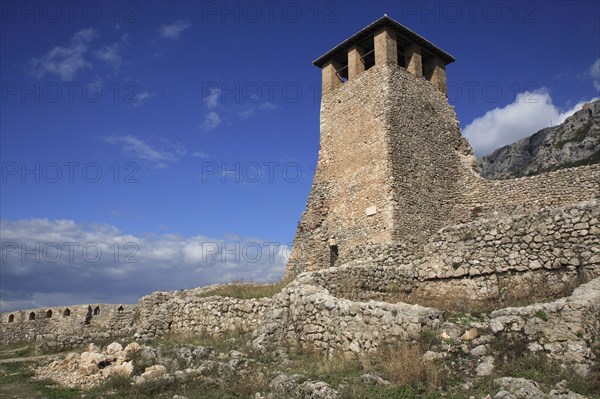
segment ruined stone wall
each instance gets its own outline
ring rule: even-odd
[[[543,207],[559,207],[567,205],[600,198],[600,164],[570,168],[529,177],[505,180],[487,180],[480,177],[469,180],[464,189],[464,196],[455,206],[455,221],[462,222],[499,215],[512,215],[520,213],[534,212]]]
[[[424,300],[451,298],[475,301],[496,301],[502,307],[502,301],[520,294],[525,297],[530,293],[538,295],[540,288],[548,298],[558,295],[567,289],[600,275],[600,207],[598,201],[593,200],[575,205],[558,208],[545,208],[536,213],[477,220],[473,222],[445,228],[434,234],[420,252],[413,252],[406,246],[395,244],[388,246],[379,244],[365,245],[357,258],[338,268],[326,269],[313,273],[313,278],[335,295],[356,300],[388,300],[392,298],[410,300],[418,303]]]
[[[375,243],[353,249],[357,259],[335,268],[328,268],[301,275],[281,293],[269,298],[243,300],[210,295],[211,287],[175,292],[157,292],[142,298],[138,305],[89,305],[70,307],[70,316],[65,316],[66,307],[31,310],[0,314],[0,335],[4,342],[36,339],[36,347],[44,349],[61,349],[115,336],[135,334],[135,338],[150,339],[175,332],[220,334],[229,331],[255,332],[258,347],[274,343],[303,343],[329,351],[361,352],[374,347],[388,337],[407,338],[438,325],[439,313],[433,309],[399,303],[372,302],[381,301],[426,303],[431,300],[452,300],[495,301],[500,308],[507,295],[518,292],[527,295],[543,286],[543,294],[552,297],[600,274],[600,207],[597,200],[559,208],[545,208],[535,213],[478,220],[441,229],[416,253],[410,243]],[[37,314],[35,320],[28,320],[30,312]],[[47,310],[52,310],[52,317],[45,318]]]
[[[506,308],[491,313],[490,328],[496,339],[504,338],[509,342],[516,340],[526,342],[528,351],[544,353],[550,357],[564,363],[572,364],[575,372],[580,375],[589,375],[595,356],[593,350],[598,348],[600,332],[600,279],[596,279],[577,288],[571,296],[547,303],[518,308]]]
[[[274,345],[289,344],[299,344],[306,347],[318,349],[325,353],[363,353],[375,350],[382,343],[391,341],[417,339],[423,331],[433,331],[441,325],[441,313],[436,309],[401,303],[393,304],[373,301],[363,302],[337,298],[317,283],[313,276],[319,272],[305,273],[277,295],[275,307],[255,334],[254,347],[261,350],[267,350]]]
[[[82,305],[42,308],[0,313],[0,342],[5,343],[20,341],[36,341],[36,348],[60,348],[73,346],[91,341],[100,335],[113,336],[125,335],[131,333],[136,317],[137,305],[103,304],[93,304],[89,305]]]
[[[159,292],[143,297],[140,301],[140,321],[136,329],[136,336],[143,339],[150,339],[174,332],[188,332],[202,334],[219,334],[236,331],[245,332],[254,331],[262,321],[266,312],[272,307],[272,298],[251,299],[246,300],[217,296],[199,296],[208,290],[205,289],[174,292]]]
[[[600,265],[600,204],[596,199],[578,204],[557,208],[542,208],[539,212],[477,220],[473,222],[445,228],[435,235],[425,247],[425,257],[417,269],[417,278],[465,278],[494,273],[517,272],[542,269],[551,270],[563,268],[592,268]]]
[[[143,339],[152,339],[169,333],[184,332],[214,334],[218,335],[228,332],[252,332],[255,338],[254,343],[256,348],[266,350],[274,345],[294,345],[299,344],[331,352],[361,352],[373,349],[386,339],[402,339],[417,338],[421,331],[439,327],[441,314],[437,310],[416,305],[356,302],[348,299],[338,299],[314,280],[311,273],[307,273],[271,298],[249,299],[244,300],[217,296],[199,297],[207,293],[207,289],[155,293],[140,300],[140,320],[135,337]]]

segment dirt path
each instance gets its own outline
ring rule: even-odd
[[[14,354],[20,352],[26,351],[31,347],[27,346],[25,346],[23,347],[10,350],[6,350],[0,351],[0,356],[4,356]]]
[[[32,357],[21,357],[5,359],[0,359],[0,364],[14,363],[23,362],[34,361],[46,359],[51,357],[56,356],[56,354],[52,354],[52,355],[30,356]]]

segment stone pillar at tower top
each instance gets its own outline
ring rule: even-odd
[[[333,90],[346,81],[354,78],[375,65],[384,64],[392,64],[404,68],[410,73],[428,81],[441,91],[447,94],[446,73],[446,65],[456,61],[452,56],[417,34],[386,15],[380,18],[322,56],[312,63],[323,70],[323,93]]]

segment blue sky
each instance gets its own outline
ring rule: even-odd
[[[318,152],[320,70],[310,62],[385,13],[452,54],[458,60],[447,67],[450,103],[454,105],[464,133],[479,156],[563,119],[600,93],[600,3],[593,1],[376,2],[350,1],[219,2],[215,1],[153,2],[32,2],[2,1],[0,11],[1,106],[0,113],[2,254],[0,292],[0,310],[91,302],[135,302],[138,297],[155,290],[171,290],[241,279],[263,281],[279,278],[309,192]]]

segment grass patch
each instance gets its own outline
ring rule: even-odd
[[[35,354],[35,346],[33,342],[25,341],[7,344],[0,344],[0,359],[5,359],[25,357],[31,356]]]
[[[4,384],[21,382],[27,380],[33,376],[33,372],[26,365],[22,363],[7,363],[3,364],[0,364],[0,381]]]
[[[17,363],[0,364],[0,397],[21,397],[31,399],[43,398],[46,399],[63,399],[80,398],[82,391],[75,389],[58,387],[51,381],[32,380],[34,374],[29,364]]]
[[[440,296],[422,295],[418,293],[404,293],[400,292],[386,293],[384,298],[372,298],[394,303],[401,302],[411,304],[418,304],[423,306],[432,307],[448,312],[448,317],[453,320],[463,317],[467,317],[473,322],[483,315],[498,309],[509,307],[522,307],[542,302],[547,302],[571,295],[575,288],[589,281],[589,278],[579,278],[559,287],[553,287],[549,290],[548,281],[541,275],[521,280],[518,286],[508,279],[500,288],[500,292],[505,292],[498,297],[491,297],[484,300],[473,300],[459,294]],[[548,315],[539,313],[538,317],[546,321]]]
[[[360,360],[342,356],[341,355],[329,358],[323,353],[315,349],[309,349],[298,346],[290,357],[291,363],[288,368],[287,372],[291,374],[298,374],[303,376],[307,380],[318,380],[323,381],[335,387],[347,379],[360,376],[362,374],[364,367]]]
[[[343,387],[340,391],[340,399],[353,399],[357,398],[366,399],[402,399],[425,398],[436,398],[435,393],[428,394],[424,393],[422,387],[404,386],[380,386],[376,384],[364,384],[353,384]]]
[[[247,344],[251,337],[251,333],[240,331],[228,331],[217,334],[182,332],[168,334],[153,341],[155,346],[160,346],[167,349],[172,349],[176,348],[200,346],[213,348],[218,352],[228,352],[232,350],[243,350],[247,352],[252,350]]]
[[[543,320],[543,321],[547,321],[548,319],[548,317],[545,311],[541,310],[539,310],[535,313],[536,317],[537,317]]]
[[[299,374],[310,380],[324,381],[334,388],[339,389],[342,398],[401,398],[424,397],[438,397],[432,394],[450,384],[449,374],[443,369],[442,365],[436,362],[426,362],[422,360],[423,353],[433,345],[433,338],[424,335],[420,340],[409,343],[405,342],[391,342],[380,346],[376,352],[360,356],[338,355],[331,358],[319,351],[296,348],[294,355],[290,357],[291,363],[287,372],[293,374]],[[360,376],[367,374],[380,377],[389,382],[391,385],[382,386],[366,381],[362,381]]]
[[[499,376],[508,376],[529,379],[549,388],[566,379],[568,388],[577,393],[593,398],[600,398],[600,345],[593,348],[596,359],[589,376],[585,378],[579,376],[568,369],[561,368],[559,363],[546,357],[545,353],[533,353],[527,350],[527,341],[519,336],[503,335],[496,337],[492,344],[494,351],[500,355],[495,374]]]
[[[240,281],[235,281],[229,284],[219,286],[209,291],[198,294],[201,298],[213,296],[220,296],[241,299],[255,299],[269,297],[281,292],[283,288],[289,284],[290,280],[281,280],[283,281],[264,284]]]
[[[199,377],[182,381],[162,379],[152,380],[139,384],[132,384],[130,379],[119,377],[115,377],[108,380],[103,384],[85,393],[87,399],[104,399],[108,396],[121,399],[136,399],[171,398],[175,395],[181,395],[190,399],[253,398],[256,392],[265,391],[268,387],[267,378],[259,373],[244,373],[227,380],[226,383],[219,383],[209,377]]]

